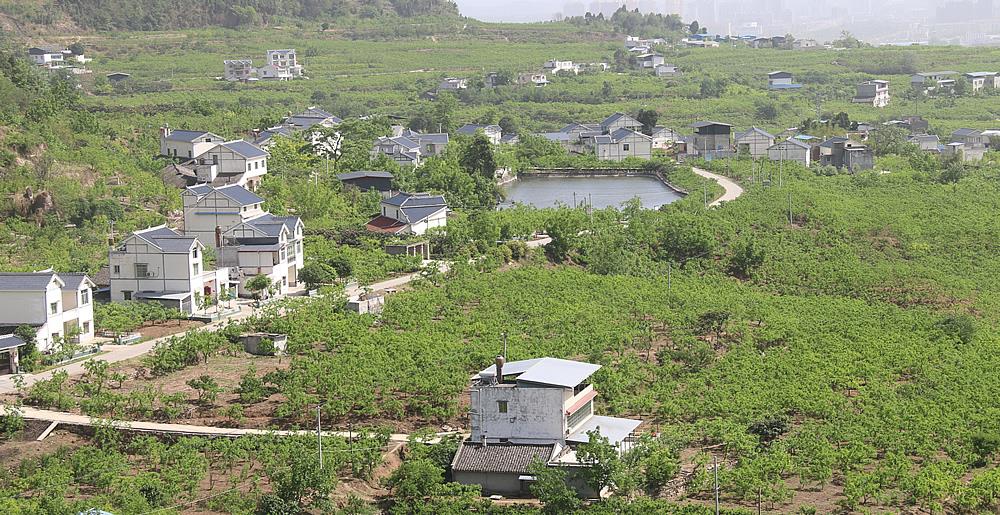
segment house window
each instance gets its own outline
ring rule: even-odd
[[[623,144],[623,150],[625,151],[629,151],[630,149],[630,145],[628,144]]]
[[[90,300],[90,289],[86,289],[81,291],[80,296],[80,303],[81,305],[85,305],[89,304]]]
[[[91,323],[88,321],[84,322],[83,322],[81,329],[82,334],[89,334],[91,331]]]
[[[212,157],[212,164],[218,164],[218,156],[217,154],[213,154]]]
[[[248,162],[247,165],[247,170],[248,172],[252,170],[252,164]]]
[[[508,411],[508,401],[504,400],[500,400],[498,401],[497,402],[498,408],[498,412],[501,413],[507,413]]]
[[[282,284],[283,286],[287,286],[287,277],[283,276],[282,279]]]
[[[113,268],[113,272],[115,276],[120,275],[120,265],[114,265]]]
[[[123,300],[127,301],[131,301],[132,299],[133,292],[131,291],[126,290],[122,291]]]
[[[196,248],[195,247],[192,251],[192,258],[198,259],[198,249]]]
[[[148,264],[144,263],[135,263],[134,268],[135,266],[135,274],[137,278],[147,277],[148,273]]]
[[[59,301],[50,303],[50,313],[53,314],[57,314],[59,311]]]
[[[260,168],[260,163],[261,162],[257,161],[255,162],[254,163],[254,168],[255,170]]]
[[[194,156],[192,156],[192,151],[189,150],[187,153],[189,155],[186,157],[190,158]]]
[[[587,417],[593,413],[593,401],[589,401],[588,403],[575,412],[569,415],[567,419],[567,428],[573,428],[583,422]]]
[[[194,275],[198,275],[200,272],[200,267],[199,263],[194,263],[193,266]]]

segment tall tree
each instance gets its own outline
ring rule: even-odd
[[[658,119],[658,114],[655,110],[649,109],[641,109],[636,116],[636,120],[643,124],[642,132],[647,135],[652,135],[652,131],[656,126]]]

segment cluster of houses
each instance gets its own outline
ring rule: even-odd
[[[634,36],[627,36],[624,43],[626,50],[635,56],[637,64],[642,70],[651,70],[656,77],[671,78],[680,76],[681,74],[677,67],[673,64],[665,63],[664,56],[653,49],[657,46],[664,45],[668,42],[661,38],[644,39]]]
[[[955,71],[918,72],[911,76],[910,82],[913,89],[926,95],[930,95],[954,92],[958,80],[962,79],[968,82],[972,93],[976,94],[985,90],[992,90],[1000,88],[1000,75],[996,72],[973,72],[961,74]]]
[[[777,162],[795,162],[807,167],[815,163],[832,166],[854,172],[874,168],[874,153],[867,145],[848,137],[835,137],[824,140],[804,134],[793,134],[781,139],[758,127],[752,127],[744,132],[736,133],[733,138],[733,148],[738,155],[746,155],[756,159],[765,159]],[[710,122],[716,145],[726,146],[724,140],[730,138],[726,130],[729,125],[716,122]],[[715,155],[723,156],[727,154],[723,153]]]
[[[60,46],[43,45],[29,48],[27,52],[29,60],[34,64],[45,69],[56,70],[66,70],[74,74],[85,74],[91,72],[84,66],[93,59],[86,58],[82,51],[76,51]]]
[[[555,132],[541,134],[544,138],[558,143],[570,152],[595,155],[601,160],[620,161],[628,158],[651,159],[654,146],[654,138],[641,132],[643,124],[627,114],[615,113],[599,123],[572,123]],[[657,127],[654,133],[663,142],[665,128]]]
[[[224,73],[222,78],[227,81],[251,82],[261,80],[290,80],[303,77],[303,67],[298,63],[296,49],[278,49],[276,50],[267,50],[265,58],[266,63],[258,68],[254,66],[252,59],[232,59],[224,61]]]
[[[979,162],[991,147],[991,138],[1000,137],[1000,130],[980,130],[968,128],[961,128],[954,131],[950,136],[949,143],[943,143],[940,136],[928,133],[929,123],[920,116],[910,116],[897,120],[892,120],[885,123],[907,130],[909,134],[907,141],[915,145],[922,151],[941,156],[955,156],[963,162]]]

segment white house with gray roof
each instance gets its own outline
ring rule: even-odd
[[[506,363],[503,357],[497,357],[495,364],[472,377],[469,393],[470,399],[469,413],[470,437],[461,444],[452,462],[452,470],[456,483],[481,485],[486,494],[526,495],[533,478],[527,468],[535,459],[549,466],[566,467],[570,472],[571,484],[585,497],[597,497],[603,494],[586,487],[572,472],[584,466],[576,457],[576,446],[589,441],[589,432],[597,432],[620,450],[642,421],[597,415],[594,402],[598,394],[590,382],[591,376],[600,369],[600,365],[546,357]]]
[[[218,187],[203,184],[186,188],[181,195],[184,207],[184,235],[197,238],[205,246],[215,248],[220,246],[224,232],[237,225],[265,214],[262,208],[264,200],[254,193],[239,185],[233,185]]]
[[[276,216],[268,213],[248,220],[231,227],[222,234],[222,245],[218,251],[219,264],[230,268],[230,278],[240,284],[239,291],[243,294],[250,294],[244,286],[247,281],[258,275],[265,275],[270,279],[275,288],[274,292],[277,296],[287,294],[290,288],[298,285],[297,275],[304,265],[303,244],[303,234],[304,226],[300,218],[295,216]]]
[[[455,132],[462,135],[472,136],[481,131],[492,144],[497,145],[501,143],[503,136],[502,128],[498,125],[465,124]]]
[[[211,132],[194,130],[176,130],[164,125],[160,130],[160,155],[178,159],[187,160],[197,157],[220,143],[224,142],[223,138]]]
[[[37,349],[43,352],[58,350],[60,344],[67,339],[75,343],[88,343],[94,339],[93,289],[95,284],[84,274],[58,273],[48,270],[39,272],[23,273],[0,273],[0,334],[11,334],[20,326],[30,326],[36,330],[35,340]],[[0,358],[0,374],[15,372],[7,368],[16,365],[9,356],[5,363]],[[18,341],[5,338],[4,343],[7,349],[19,347]]]
[[[626,128],[620,128],[608,134],[602,134],[593,138],[593,148],[598,159],[610,161],[621,161],[628,158],[648,159],[652,158],[652,138],[634,130]]]
[[[398,234],[405,235],[409,234],[420,235],[425,234],[429,229],[437,227],[446,227],[448,207],[443,196],[424,193],[400,193],[396,195],[381,202],[379,214],[370,220],[366,225],[366,229],[372,232],[387,234]]]
[[[109,252],[111,301],[143,301],[154,302],[189,313],[200,311],[201,298],[213,298],[230,288],[229,269],[206,270],[203,261],[204,245],[194,236],[184,234],[161,225],[132,233]]]
[[[812,147],[806,143],[794,138],[790,138],[776,143],[767,149],[767,157],[772,161],[792,161],[797,162],[807,167],[812,163]]]
[[[775,143],[775,136],[755,126],[744,132],[736,133],[734,139],[737,152],[746,154],[756,159],[767,155],[768,149]]]
[[[385,137],[379,137],[374,143],[371,152],[372,160],[381,154],[388,157],[400,165],[418,167],[426,157],[436,156],[442,154],[450,141],[448,133],[423,133],[398,126],[393,126],[393,136]]]
[[[226,184],[235,184],[246,187],[255,192],[262,178],[267,172],[267,161],[269,154],[264,150],[250,142],[239,140],[235,140],[216,144],[195,157],[195,164],[202,167],[208,167],[208,182],[214,182],[218,180]]]

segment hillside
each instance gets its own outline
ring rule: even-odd
[[[165,30],[219,26],[228,27],[259,27],[297,20],[332,21],[347,17],[365,18],[430,16],[455,18],[459,15],[455,4],[447,0],[287,0],[277,1],[255,0],[60,0],[41,2],[26,2],[19,0],[0,0],[0,12],[21,23],[29,23],[46,26],[69,20],[85,30]]]

